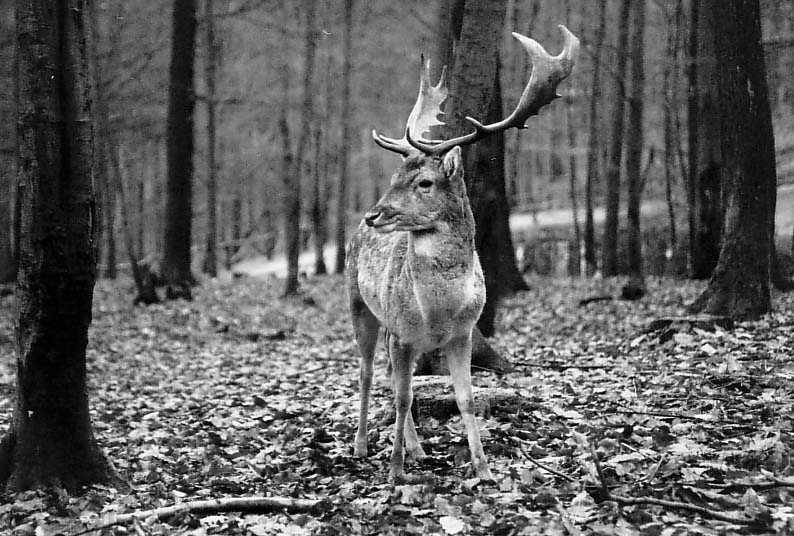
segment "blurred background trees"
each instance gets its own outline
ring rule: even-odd
[[[220,272],[252,257],[280,258],[292,250],[293,276],[325,266],[338,271],[343,264],[345,239],[359,218],[385,188],[399,158],[377,148],[370,140],[371,128],[397,133],[416,94],[416,67],[421,51],[448,64],[457,63],[455,45],[465,24],[464,11],[476,8],[475,1],[337,2],[322,0],[310,3],[315,15],[310,18],[306,1],[222,0],[191,2],[196,21],[193,61],[180,60],[189,80],[169,80],[174,3],[137,0],[96,1],[97,147],[97,190],[101,216],[100,275],[113,277],[116,267],[129,269],[131,259],[157,276],[174,276],[173,241],[180,241],[178,279]],[[527,62],[508,34],[513,30],[532,36],[555,54],[561,46],[556,24],[564,23],[581,37],[583,48],[574,74],[560,87],[564,98],[532,120],[528,130],[505,135],[502,180],[483,170],[472,190],[482,187],[483,219],[481,247],[491,247],[503,238],[508,209],[516,259],[496,263],[545,274],[628,274],[638,244],[643,273],[709,277],[716,266],[727,199],[717,170],[723,159],[714,131],[716,64],[712,1],[644,1],[644,49],[636,48],[637,16],[630,15],[638,2],[600,1],[507,0],[493,25],[496,53],[477,70],[490,73],[506,110],[513,106],[529,74]],[[782,0],[762,0],[760,10],[763,49],[775,137],[779,196],[794,197],[794,5]],[[15,209],[13,102],[13,1],[1,0],[0,9],[0,53],[0,280],[14,279]],[[790,252],[794,203],[778,202],[775,239],[779,252]],[[173,106],[183,107],[194,123],[168,121],[170,86]],[[193,160],[175,160],[170,143],[188,144],[193,140]],[[174,173],[179,174],[183,205],[172,206]],[[288,214],[290,187],[299,187],[297,214]],[[313,252],[310,263],[298,265],[294,252]],[[509,290],[516,284],[506,271],[498,280]],[[316,39],[316,53],[308,54],[307,35]],[[643,134],[619,137],[625,127]]]

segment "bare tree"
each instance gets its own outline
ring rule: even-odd
[[[74,493],[82,486],[97,483],[120,483],[97,445],[90,420],[86,380],[86,349],[96,271],[94,193],[92,181],[93,137],[88,45],[90,33],[89,3],[79,0],[64,0],[60,2],[16,1],[18,106],[18,174],[22,207],[19,275],[17,281],[17,379],[16,401],[11,425],[0,443],[0,484],[13,491],[56,485]]]
[[[758,0],[725,0],[713,3],[714,19],[721,22],[714,28],[718,95],[717,108],[722,163],[719,175],[726,191],[727,204],[720,256],[706,289],[691,306],[692,311],[724,315],[744,319],[756,318],[771,310],[770,280],[773,252],[774,217],[776,200],[776,175],[774,142],[760,26],[760,8]]]
[[[626,96],[626,72],[630,26],[631,0],[622,0],[618,24],[618,39],[616,53],[614,87],[614,108],[612,112],[612,120],[607,161],[606,188],[606,216],[602,247],[602,272],[604,276],[615,276],[618,272],[618,237],[620,198],[620,183],[623,148],[624,126],[624,104]]]
[[[644,145],[643,124],[645,77],[645,63],[644,56],[646,0],[637,0],[633,3],[631,48],[631,82],[628,103],[629,108],[627,125],[626,158],[627,183],[628,187],[627,204],[628,242],[627,246],[628,258],[629,281],[623,289],[623,296],[627,298],[639,298],[645,293],[642,252],[641,221],[640,209],[643,184],[642,165],[642,157]]]
[[[668,248],[674,253],[677,245],[677,225],[672,190],[674,167],[678,142],[675,131],[675,115],[674,110],[678,93],[679,68],[678,63],[680,37],[683,15],[683,0],[677,0],[674,7],[668,15],[667,19],[668,29],[665,64],[663,74],[663,125],[665,196],[668,210],[669,226]]]
[[[192,200],[194,137],[194,68],[196,25],[196,0],[174,0],[173,13],[172,53],[170,67],[167,130],[167,160],[166,217],[164,235],[164,249],[162,263],[162,276],[166,284],[166,299],[191,298],[191,287],[195,282],[191,270]]]
[[[303,93],[300,122],[301,126],[299,140],[295,153],[289,162],[285,162],[287,169],[287,175],[284,179],[288,181],[285,211],[285,237],[287,252],[287,265],[288,271],[285,283],[284,295],[292,295],[298,291],[298,263],[301,246],[300,233],[301,207],[301,182],[304,166],[304,156],[309,145],[312,130],[313,96],[312,83],[317,40],[316,15],[316,1],[308,0],[305,3],[305,39]],[[289,145],[288,134],[286,140]]]
[[[334,269],[335,273],[343,273],[345,266],[345,253],[346,241],[348,181],[349,149],[352,140],[351,97],[352,61],[353,50],[352,41],[354,0],[345,0],[345,6],[344,17],[345,21],[342,78],[342,100],[341,109],[342,139],[339,157],[339,170],[337,194],[337,217],[335,233],[336,247],[336,253]]]
[[[585,260],[588,274],[593,274],[597,269],[597,260],[595,242],[595,229],[593,212],[594,208],[594,196],[593,189],[598,178],[600,142],[599,135],[599,128],[600,124],[598,111],[601,98],[601,57],[606,34],[606,22],[607,4],[606,0],[599,0],[599,23],[595,40],[593,54],[593,73],[588,117],[589,129],[587,159],[587,172],[585,190],[585,214],[584,237]]]
[[[218,46],[215,35],[215,24],[213,14],[213,0],[205,0],[205,17],[204,21],[205,29],[205,46],[206,50],[205,69],[207,125],[206,124],[207,142],[206,173],[207,201],[207,227],[205,256],[202,270],[211,277],[217,277],[217,175],[216,152],[216,76],[218,61]]]

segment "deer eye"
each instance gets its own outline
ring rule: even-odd
[[[418,187],[419,187],[423,189],[428,189],[433,186],[433,181],[428,179],[422,179],[417,183]]]

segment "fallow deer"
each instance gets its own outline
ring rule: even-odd
[[[401,139],[389,138],[372,132],[377,145],[404,156],[400,169],[392,176],[389,190],[365,216],[348,246],[346,266],[347,289],[355,336],[361,353],[359,421],[353,455],[367,456],[367,417],[373,369],[373,359],[380,326],[385,328],[387,350],[392,368],[392,386],[395,394],[396,422],[389,477],[392,482],[404,481],[404,449],[414,459],[424,456],[410,411],[413,397],[411,383],[415,361],[420,354],[439,348],[446,357],[462,420],[466,428],[474,473],[481,479],[492,480],[475,417],[470,372],[472,330],[486,300],[483,274],[474,245],[475,226],[464,182],[460,147],[510,128],[526,128],[525,121],[559,96],[555,87],[571,73],[580,42],[565,26],[558,26],[564,38],[563,52],[552,58],[538,42],[513,32],[532,60],[532,73],[515,110],[506,119],[487,126],[470,117],[465,118],[475,127],[472,133],[444,141],[429,139],[431,127],[444,124],[437,119],[447,95],[444,71],[436,87],[429,82],[429,65],[423,61],[419,94]]]

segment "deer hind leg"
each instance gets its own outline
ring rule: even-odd
[[[372,381],[374,354],[378,338],[379,322],[366,305],[362,302],[352,303],[354,333],[361,355],[361,361],[359,379],[360,404],[359,419],[354,448],[354,456],[359,457],[367,457],[367,426],[368,410]]]
[[[409,410],[407,413],[405,427],[405,446],[408,456],[414,460],[419,460],[425,457],[425,453],[422,449],[420,439],[417,433],[412,413],[409,405]],[[390,331],[386,329],[385,334],[385,343],[389,357],[389,368],[392,390],[396,393],[396,386],[394,374],[394,369],[392,362],[390,343],[392,335]]]
[[[470,336],[455,339],[447,344],[444,350],[454,387],[458,407],[467,432],[467,438],[470,449],[473,469],[477,477],[487,480],[493,479],[484,454],[474,410],[474,401],[472,392],[470,368],[472,343]]]
[[[404,480],[404,442],[406,438],[406,426],[410,418],[410,433],[412,437],[409,446],[414,447],[413,443],[418,444],[416,433],[410,413],[413,395],[411,386],[411,382],[416,352],[411,346],[402,344],[393,333],[388,337],[389,345],[389,353],[392,366],[392,373],[396,412],[395,431],[389,478],[390,482],[400,482]]]

